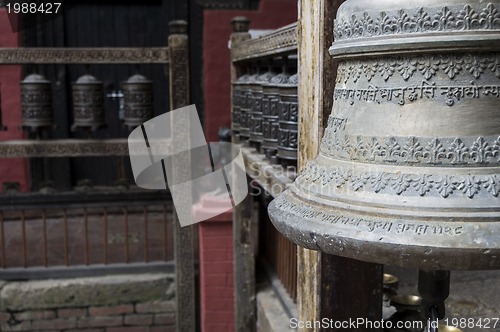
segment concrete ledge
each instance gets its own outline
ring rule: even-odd
[[[295,331],[295,329],[290,328],[290,318],[285,311],[282,304],[271,285],[269,285],[264,287],[257,292],[257,332],[284,332]]]
[[[13,311],[34,310],[58,308],[66,308],[91,306],[103,306],[134,303],[138,302],[169,301],[173,299],[175,295],[174,273],[152,273],[137,275],[120,275],[100,277],[93,277],[74,279],[66,279],[19,282],[7,282],[0,286],[0,311]]]

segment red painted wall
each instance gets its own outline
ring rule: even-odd
[[[232,10],[214,11],[208,10],[204,12],[204,33],[203,37],[204,73],[204,98],[205,134],[209,142],[218,140],[218,133],[219,127],[230,127],[230,51],[227,46],[231,32],[230,20],[236,16],[247,16],[250,20],[250,29],[274,29],[295,22],[297,18],[297,0],[261,0],[259,10],[255,11],[236,11]]]
[[[200,260],[199,264],[200,268],[201,322],[201,326],[202,332],[224,332],[234,331],[235,322],[234,319],[234,301],[233,244],[232,211],[220,216],[215,217],[211,220],[202,222],[199,225]]]
[[[0,79],[1,105],[3,124],[8,127],[8,131],[0,131],[0,141],[15,139],[22,139],[24,135],[22,131],[19,127],[21,123],[20,89],[21,73],[21,66],[17,65],[0,65]],[[27,191],[29,186],[28,162],[24,159],[19,159],[0,159],[0,189],[3,182],[19,182],[21,186],[21,191]],[[5,8],[0,8],[0,47],[19,47],[19,33],[13,33],[10,24]]]
[[[259,11],[237,11],[229,10],[204,12],[203,44],[204,102],[205,120],[204,125],[205,135],[209,142],[218,141],[218,131],[221,126],[230,127],[230,51],[227,46],[232,32],[230,21],[236,16],[247,16],[250,20],[250,29],[274,29],[295,22],[297,18],[297,0],[261,0]],[[199,224],[200,252],[201,323],[203,332],[222,331],[234,331],[234,293],[233,270],[233,241],[231,213],[227,213],[225,217],[221,216],[215,217],[218,221],[206,221]]]

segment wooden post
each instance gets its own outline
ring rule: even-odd
[[[299,319],[303,321],[312,321],[328,318],[339,320],[361,317],[380,321],[381,313],[382,266],[325,254],[298,247],[298,303]],[[336,70],[336,66],[327,51],[333,40],[332,27],[336,12],[343,0],[326,1],[320,0],[301,0],[299,4],[298,36],[299,82],[298,90],[299,98],[299,168],[303,168],[307,162],[317,156],[324,127],[331,109]],[[320,331],[314,328],[310,331]]]
[[[234,330],[240,332],[254,332],[256,329],[256,306],[255,283],[255,261],[253,249],[252,234],[252,223],[253,197],[249,194],[242,203],[235,207],[233,217],[234,251],[234,277],[235,299],[235,326]],[[232,48],[237,44],[250,39],[249,28],[249,20],[244,17],[235,17],[231,22],[233,30],[231,37],[231,44]],[[235,80],[241,69],[236,67],[231,61],[231,81]]]
[[[195,332],[197,324],[196,313],[195,284],[194,253],[193,243],[194,229],[194,225],[181,227],[179,223],[177,215],[174,207],[174,241],[176,284],[176,331]],[[189,56],[187,26],[187,22],[183,21],[173,21],[169,23],[170,33],[168,40],[169,54],[169,73],[170,109],[174,110],[188,105],[190,100],[189,93]],[[171,130],[174,137],[178,140],[185,141],[190,139],[190,133],[189,128],[179,128],[174,126]],[[190,178],[184,173],[189,171],[189,166],[182,169],[175,169],[174,172],[183,172],[182,178]],[[184,155],[188,160],[184,161],[189,165],[190,159]]]
[[[333,14],[329,9],[331,5],[328,1],[314,0],[303,0],[299,2],[298,37],[298,65],[299,81],[298,90],[299,112],[299,154],[298,159],[299,171],[305,166],[308,161],[316,157],[319,149],[319,145],[323,131],[323,118],[326,112],[323,104],[332,97],[324,91],[327,82],[333,82],[334,74],[329,70],[332,65],[326,44],[329,42],[325,40],[327,31],[332,30],[332,25],[328,23],[333,20]],[[328,281],[321,277],[321,253],[305,249],[299,246],[297,250],[297,266],[298,270],[297,287],[297,302],[300,321],[317,321],[321,319],[321,283]]]

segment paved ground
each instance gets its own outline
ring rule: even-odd
[[[490,321],[489,328],[481,327],[477,326],[473,328],[463,328],[462,330],[468,332],[485,331],[500,332],[500,271],[451,271],[451,283],[450,296],[446,302],[447,310],[447,315],[450,323],[454,318],[458,319],[462,318],[462,323],[464,323],[463,317],[469,319],[466,323],[470,324],[474,321],[474,325],[481,323],[485,324]],[[393,267],[386,267],[384,272],[396,275],[399,279],[399,294],[418,294],[417,283],[418,271],[416,270]],[[460,324],[460,321],[454,320],[453,322]],[[496,327],[492,326],[496,323]]]

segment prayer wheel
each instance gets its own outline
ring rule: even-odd
[[[73,85],[73,108],[74,122],[71,129],[73,130],[84,129],[93,131],[105,126],[104,97],[103,83],[91,75],[85,74],[77,79],[77,80]]]
[[[45,127],[53,127],[52,91],[51,90],[51,82],[46,79],[43,75],[37,74],[29,74],[21,83],[21,93],[22,115],[22,127],[34,129]]]
[[[124,125],[129,128],[135,128],[153,117],[153,82],[141,75],[137,74],[132,76],[126,81],[121,84],[123,93],[124,119]]]

